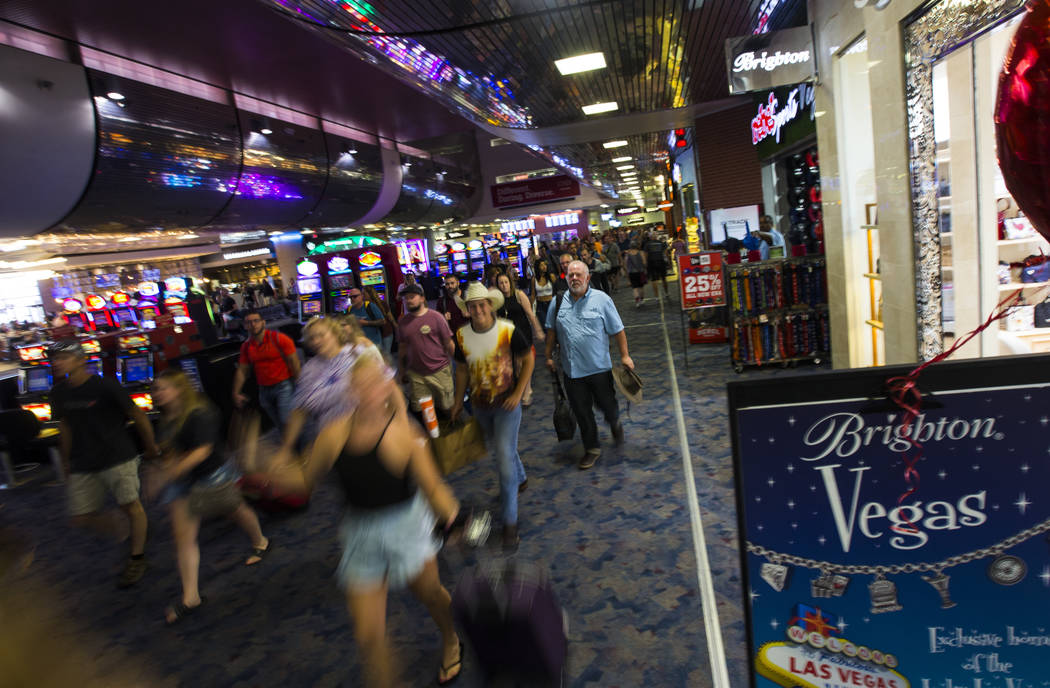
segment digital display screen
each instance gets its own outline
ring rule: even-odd
[[[190,381],[193,387],[199,392],[204,392],[198,366],[197,360],[193,358],[183,358],[179,360],[179,365]]]
[[[126,384],[144,382],[149,382],[152,378],[152,368],[148,356],[138,356],[121,359],[121,366],[122,370],[121,379],[121,383]]]
[[[321,313],[321,300],[305,300],[301,301],[302,309],[302,313],[305,315],[315,315]]]
[[[376,270],[360,271],[360,278],[362,286],[373,286],[385,284],[384,272],[381,268]]]
[[[334,296],[332,303],[332,311],[341,313],[347,312],[349,308],[349,298],[344,295]]]
[[[322,286],[320,277],[308,277],[298,279],[298,288],[300,294],[311,294],[320,293],[322,290]]]
[[[113,287],[119,287],[121,283],[120,275],[116,273],[109,273],[107,274],[96,275],[94,279],[95,283],[95,287],[99,289]]]
[[[158,269],[144,269],[142,272],[142,276],[143,280],[151,281],[156,282],[160,281],[161,275],[161,271]]]
[[[19,349],[19,356],[22,361],[39,361],[46,360],[47,356],[47,349],[43,346],[33,346],[29,347],[24,347]]]
[[[102,366],[101,362],[95,361],[87,362],[85,367],[87,372],[91,375],[102,376]]]
[[[131,308],[121,308],[113,311],[114,317],[117,325],[124,325],[128,324],[133,325],[138,321]]]
[[[454,261],[465,261],[467,256],[465,252],[457,252],[452,255]]]
[[[135,405],[144,411],[148,412],[153,410],[154,408],[151,395],[146,392],[141,392],[135,393],[129,395]]]
[[[29,404],[23,404],[22,409],[32,412],[40,422],[46,422],[51,420],[51,407],[49,403],[33,403]]]
[[[101,351],[101,346],[99,340],[95,339],[87,339],[81,341],[81,345],[85,354],[99,354]]]
[[[34,393],[45,392],[51,389],[52,385],[52,377],[50,367],[33,367],[25,370],[25,393]]]
[[[471,270],[483,270],[485,266],[485,260],[481,260],[479,261],[475,261],[471,263]]]
[[[139,310],[141,317],[146,320],[154,320],[157,314],[157,310],[155,306],[148,306],[146,307],[141,307]]]
[[[172,314],[184,316],[188,316],[188,309],[185,303],[181,301],[166,301],[167,310]]]
[[[349,289],[351,286],[351,275],[333,275],[329,277],[329,282],[330,288],[334,290],[339,289]]]
[[[190,316],[186,315],[176,315],[174,318],[174,324],[188,324],[193,322],[193,320]]]
[[[133,348],[146,347],[150,345],[149,338],[144,335],[131,334],[120,336],[118,340],[118,347],[122,350],[127,350]]]

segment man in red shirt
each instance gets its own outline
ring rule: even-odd
[[[407,313],[399,319],[399,367],[404,379],[411,384],[410,400],[413,410],[420,411],[419,399],[425,396],[432,396],[437,409],[446,412],[451,409],[454,402],[454,384],[451,361],[454,352],[453,335],[445,318],[442,314],[427,308],[424,290],[419,284],[411,284],[401,291]]]
[[[248,397],[241,393],[249,372],[253,370],[259,389],[259,404],[279,430],[283,430],[291,411],[294,382],[300,372],[300,363],[294,342],[285,334],[267,330],[265,321],[257,311],[252,310],[242,319],[250,337],[241,347],[239,362],[233,384],[233,401],[238,408],[248,402]]]

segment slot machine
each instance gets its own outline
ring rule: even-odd
[[[500,245],[501,255],[506,261],[511,270],[514,272],[516,277],[521,277],[521,255],[516,235],[512,232],[505,235],[501,235],[501,240]]]
[[[130,302],[130,295],[125,292],[116,292],[111,295],[110,300],[110,312],[112,316],[113,322],[116,327],[137,327],[139,321],[137,312]]]
[[[63,300],[62,304],[63,310],[62,314],[66,319],[68,323],[79,331],[87,332],[94,331],[95,327],[94,321],[90,319],[84,311],[84,303],[73,297]]]
[[[451,245],[451,259],[452,271],[458,274],[466,276],[470,272],[469,268],[467,250],[466,245],[461,242],[456,242]]]
[[[48,351],[49,343],[39,343],[17,347],[18,358],[20,366],[18,380],[18,394],[16,401],[22,409],[30,411],[42,422],[51,421],[51,408],[48,397],[53,385],[53,376]]]
[[[467,245],[468,253],[469,269],[471,273],[479,273],[483,272],[486,264],[486,255],[482,240],[478,239],[473,239]]]
[[[427,252],[425,239],[405,239],[392,241],[397,249],[399,261],[404,275],[411,271],[417,275],[427,274],[431,267]]]
[[[87,338],[82,338],[80,342],[84,352],[86,360],[86,369],[90,374],[102,376],[103,374],[102,351],[100,339],[92,337]]]
[[[436,259],[436,263],[439,276],[443,276],[451,273],[449,246],[448,244],[436,244],[434,248]]]
[[[164,309],[173,315],[175,324],[186,324],[192,321],[185,302],[189,289],[186,279],[181,277],[171,277],[164,280]]]
[[[138,284],[138,299],[134,306],[139,318],[138,326],[142,329],[152,329],[156,327],[155,321],[160,312],[159,302],[160,298],[160,288],[158,283],[153,281],[143,281]]]
[[[358,264],[358,276],[361,287],[372,286],[381,299],[387,300],[388,278],[387,270],[383,264],[382,257],[377,251],[365,251],[357,256]]]
[[[299,319],[302,323],[314,316],[323,314],[323,306],[324,292],[318,264],[308,259],[304,259],[296,265],[299,314]]]
[[[325,261],[325,272],[327,309],[329,313],[345,313],[349,311],[350,305],[349,290],[354,286],[350,260],[345,255],[334,255]]]
[[[133,402],[146,413],[153,410],[152,398],[149,391],[154,375],[153,357],[151,341],[146,333],[128,333],[117,336],[117,358],[116,373],[118,381],[126,388]]]
[[[94,326],[92,329],[107,328],[116,326],[113,316],[108,307],[106,299],[96,294],[87,294],[85,297],[85,308],[87,316],[92,322]]]

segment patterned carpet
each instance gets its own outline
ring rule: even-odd
[[[179,588],[166,513],[151,508],[150,570],[138,586],[125,592],[114,588],[123,550],[67,528],[61,487],[43,485],[0,492],[0,525],[14,526],[36,541],[36,557],[28,575],[46,587],[53,605],[43,607],[55,630],[50,639],[57,648],[71,642],[90,650],[97,660],[84,668],[84,678],[120,666],[151,677],[136,685],[281,687],[361,685],[360,668],[342,595],[331,578],[339,557],[335,536],[340,511],[339,496],[333,485],[323,484],[306,513],[261,517],[276,549],[259,567],[241,566],[249,546],[241,533],[225,521],[208,522],[201,529],[201,587],[209,602],[197,615],[173,629],[162,624],[163,608],[177,598]],[[593,470],[580,472],[574,465],[583,448],[577,441],[557,443],[551,423],[552,394],[546,369],[535,373],[535,404],[524,413],[519,449],[529,473],[529,487],[520,502],[522,544],[517,557],[546,564],[569,619],[570,653],[564,685],[623,687],[712,685],[683,472],[658,303],[651,299],[635,310],[627,288],[615,295],[627,328],[631,352],[645,383],[645,401],[630,408],[624,448],[613,447],[607,426],[601,426],[604,454]],[[717,611],[734,687],[747,685],[731,460],[724,383],[741,377],[790,374],[779,369],[752,369],[739,376],[730,369],[726,346],[690,346],[688,371],[684,364],[679,310],[676,295],[666,307],[667,330],[674,355],[718,606]],[[406,686],[432,685],[436,676],[438,633],[421,605],[406,591],[392,593],[388,607],[388,630]],[[489,458],[460,471],[449,479],[461,501],[497,510],[497,473]],[[442,580],[451,588],[461,570],[475,559],[454,550],[441,555]],[[485,686],[468,649],[460,686]],[[478,557],[500,557],[499,549],[484,549]]]

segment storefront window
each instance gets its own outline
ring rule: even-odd
[[[885,363],[882,320],[882,288],[879,258],[879,241],[874,163],[874,144],[869,81],[868,42],[863,36],[842,50],[835,58],[836,82],[837,139],[840,148],[838,157],[842,182],[842,209],[848,280],[853,287],[848,291],[847,309],[850,326],[850,365],[855,368]]]
[[[1020,287],[1019,269],[1008,264],[1021,262],[1026,256],[1050,248],[1018,215],[1017,206],[1004,185],[996,157],[994,112],[999,76],[1016,25],[1022,20],[1019,15],[938,60],[932,68],[934,138],[937,145],[934,162],[940,253],[941,336],[943,348],[979,326],[1007,292]],[[1038,334],[1034,329],[1011,323],[1011,332],[1002,336],[996,328],[962,348],[956,356],[968,357],[999,355],[1001,338],[1019,338],[1023,347],[1025,338]],[[1025,291],[1034,293],[1038,286],[1024,285]]]

